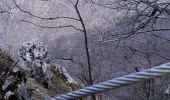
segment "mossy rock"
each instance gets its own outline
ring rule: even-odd
[[[85,87],[81,84],[77,83],[78,84],[74,83],[66,83],[70,88],[71,86],[72,91],[73,90],[79,89]]]
[[[0,82],[0,87],[2,87],[3,83],[4,84],[6,77],[7,74],[10,69],[10,68],[14,62],[12,58],[8,53],[3,51],[0,49],[0,77],[1,75]],[[0,88],[0,100],[2,100],[3,95],[3,91],[2,88]]]
[[[67,93],[69,92],[83,87],[84,86],[78,83],[76,84],[74,83],[70,83],[67,81],[67,77],[63,75],[59,75],[57,72],[51,71],[53,72],[53,76],[51,80],[52,84],[52,87],[51,88],[47,88],[41,84],[36,82],[34,78],[30,78],[30,77],[27,73],[26,71],[22,70],[23,73],[22,73],[26,79],[27,80],[26,83],[28,87],[28,90],[33,94],[33,90],[37,89],[39,92],[46,96],[48,96],[48,97],[57,95]],[[0,80],[0,84],[1,88],[2,86],[4,82],[6,77],[5,77],[11,68],[13,66],[14,62],[13,58],[6,52],[5,52],[0,49],[0,74],[1,76]],[[0,100],[3,100],[4,94],[2,89],[0,88]],[[34,100],[40,100],[43,99],[37,96],[33,95],[33,99]],[[21,64],[21,67],[17,66],[15,66],[22,69],[23,66]],[[81,98],[81,99],[78,100],[85,100]]]

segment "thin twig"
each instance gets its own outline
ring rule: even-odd
[[[75,27],[76,26],[71,25],[67,25],[59,26],[45,26],[39,25],[29,21],[24,20],[20,20],[20,21],[28,23],[36,26],[42,28],[47,28],[51,29],[64,28],[69,28],[70,27],[79,31],[84,31],[80,29]]]

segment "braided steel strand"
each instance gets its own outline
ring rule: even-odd
[[[139,82],[148,80],[153,79],[158,77],[163,76],[170,74],[170,63],[165,63],[167,64],[163,64],[159,66],[153,67],[149,69],[143,70],[144,71],[134,73],[117,78],[104,82],[81,89],[74,91],[71,92],[60,96],[54,97],[53,97],[49,100],[71,100],[86,96],[93,94],[94,94],[107,91],[113,89],[127,85],[133,84]]]

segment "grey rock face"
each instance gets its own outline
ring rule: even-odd
[[[14,85],[15,81],[16,83],[16,78],[13,76],[9,76],[5,81],[4,86],[3,84],[2,88],[4,91],[9,87],[13,85]]]
[[[19,94],[26,98],[26,100],[32,100],[30,97],[30,96],[27,90],[28,89],[26,84],[24,82],[20,82],[22,83],[18,85],[18,90]]]
[[[4,98],[6,100],[12,100],[10,99],[14,100],[12,99],[17,100],[15,99],[20,100],[31,100],[31,95],[29,94],[26,82],[25,77],[20,70],[13,70],[10,75],[6,78],[5,82],[2,87],[2,89],[5,95]]]
[[[11,91],[9,91],[5,93],[5,99],[9,99],[10,96],[15,94]]]
[[[64,69],[66,68],[58,65],[57,65],[55,69],[60,75],[65,75],[65,77],[66,77],[68,82],[71,83],[77,84],[77,83],[70,75],[70,73],[69,75],[66,69]]]

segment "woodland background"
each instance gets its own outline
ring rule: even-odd
[[[79,82],[85,84],[86,86],[94,84],[117,77],[138,71],[170,61],[170,0],[0,0],[0,47],[17,57],[17,53],[23,42],[28,41],[35,38],[39,38],[47,47],[53,63],[56,63],[66,68],[69,73]],[[169,76],[161,78],[114,90],[104,93],[98,94],[92,97],[93,100],[168,100],[169,94]]]

